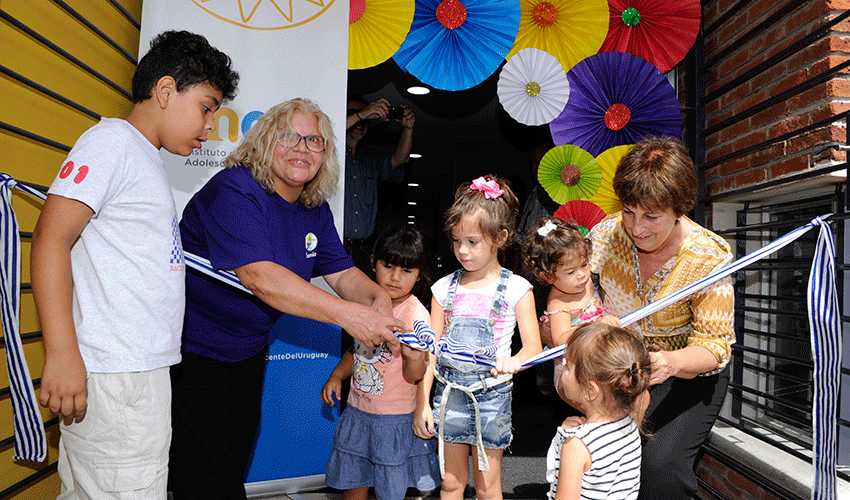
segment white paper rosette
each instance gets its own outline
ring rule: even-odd
[[[568,101],[570,90],[566,74],[560,62],[552,55],[542,50],[534,48],[526,48],[515,54],[502,68],[498,82],[497,93],[502,106],[516,121],[528,125],[540,125],[548,123],[560,114]]]

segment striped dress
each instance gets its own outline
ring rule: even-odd
[[[638,429],[631,417],[627,416],[617,421],[598,423],[590,423],[567,429],[560,427],[553,439],[547,454],[547,479],[550,483],[550,489],[547,495],[548,500],[555,500],[559,474],[561,450],[566,438],[577,437],[586,445],[590,453],[592,462],[591,468],[582,475],[581,496],[582,500],[592,500],[637,499],[640,485],[641,442]]]

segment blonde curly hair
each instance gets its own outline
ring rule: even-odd
[[[224,161],[225,169],[241,165],[248,169],[254,179],[270,194],[274,193],[273,154],[280,130],[292,130],[292,117],[297,113],[312,115],[317,119],[320,134],[325,140],[324,161],[313,179],[306,183],[300,196],[301,203],[308,208],[315,208],[324,203],[335,191],[340,171],[340,167],[337,155],[336,140],[329,117],[312,101],[302,98],[295,98],[274,106],[261,116],[245,134],[240,144]]]

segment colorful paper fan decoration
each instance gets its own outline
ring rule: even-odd
[[[438,89],[453,91],[468,89],[484,81],[496,71],[513,45],[519,27],[520,9],[517,0],[416,0],[416,8],[410,31],[407,37],[393,57],[399,67],[417,77],[421,82]]]
[[[350,0],[349,23],[349,48],[348,69],[361,69],[375,66],[389,59],[399,48],[409,32],[414,15],[415,5],[412,1],[398,0]]]
[[[588,57],[572,68],[567,75],[570,87],[570,97],[562,113],[550,123],[550,130],[555,145],[571,144],[583,148],[594,156],[614,146],[637,143],[643,137],[648,135],[682,137],[682,120],[679,102],[672,87],[665,76],[654,66],[637,56],[618,52],[605,52]]]
[[[560,114],[569,97],[569,84],[560,62],[553,56],[539,49],[529,48],[519,52],[504,65],[500,73],[497,90],[500,102],[505,109],[516,121],[528,125],[541,125],[549,122]]]
[[[642,57],[654,65],[662,72],[667,72],[682,60],[694,44],[700,28],[701,6],[699,0],[609,0],[610,8],[610,28],[599,52],[609,52],[613,51],[626,52]]]
[[[605,218],[606,214],[602,209],[592,202],[584,200],[573,200],[562,205],[554,212],[553,217],[567,221],[571,219],[575,221],[580,227],[582,234],[587,235],[592,228],[599,222]]]
[[[568,201],[589,198],[598,190],[601,180],[601,172],[598,165],[592,155],[578,147],[573,145],[562,145],[550,149],[541,160],[538,169],[538,181],[554,201],[559,204],[563,204]]]
[[[608,31],[609,19],[609,8],[607,0],[520,0],[521,11],[520,27],[513,47],[507,57],[509,61],[518,51],[531,47],[543,50],[553,55],[561,62],[564,71],[568,71],[577,63],[583,59],[598,52]]]
[[[634,145],[631,144],[627,145],[616,146],[605,151],[596,157],[596,161],[599,166],[602,173],[600,186],[596,193],[586,200],[599,206],[607,215],[612,214],[621,210],[622,206],[620,201],[613,189],[613,178],[620,160]]]

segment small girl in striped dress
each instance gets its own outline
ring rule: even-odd
[[[581,412],[585,417],[568,417],[558,429],[547,454],[547,480],[551,483],[548,500],[585,499],[589,500],[636,499],[640,488],[641,443],[639,427],[648,402],[648,392],[651,363],[649,355],[640,338],[627,330],[599,322],[582,324],[569,336],[563,357],[554,361],[563,364],[557,389],[561,398]]]

